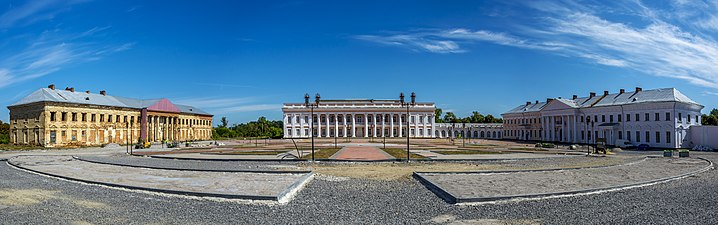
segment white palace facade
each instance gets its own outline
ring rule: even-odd
[[[528,102],[503,114],[505,139],[593,144],[597,142],[597,138],[603,138],[609,146],[627,142],[633,145],[647,144],[652,147],[679,148],[689,146],[688,130],[692,126],[701,126],[701,110],[705,107],[690,99],[674,88],[647,90],[637,88],[632,92],[626,92],[623,88],[619,92],[612,94],[605,90],[602,96],[592,92],[586,97],[579,97],[575,95],[570,99],[549,99],[545,102]]]
[[[318,107],[314,108],[312,118],[311,110],[302,103],[287,103],[283,104],[284,138],[309,138],[313,122],[313,132],[315,136],[320,138],[343,137],[361,138],[378,137],[406,137],[407,118],[409,119],[408,130],[408,135],[413,138],[448,138],[452,137],[493,138],[501,138],[501,130],[502,124],[454,123],[435,123],[435,104],[430,102],[418,102],[409,108],[408,117],[406,109],[398,100],[383,100],[366,99],[362,100],[321,100]]]

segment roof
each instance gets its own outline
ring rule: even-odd
[[[536,102],[538,103],[533,103],[521,105],[513,109],[512,109],[505,113],[505,114],[512,113],[516,113],[535,112],[540,111],[546,104],[546,102]]]
[[[191,106],[174,104],[166,99],[150,99],[146,100],[136,99],[91,93],[81,92],[74,92],[66,90],[55,90],[48,88],[41,88],[8,107],[23,105],[40,102],[52,102],[80,104],[106,106],[127,108],[140,109],[146,108],[157,111],[174,112],[178,112],[191,114],[212,115],[202,110]]]
[[[567,105],[572,108],[583,108],[609,106],[613,106],[655,102],[680,102],[690,104],[700,105],[683,94],[675,88],[663,88],[661,89],[656,89],[633,92],[616,93],[605,95],[601,95],[590,97],[585,97],[573,99],[553,99],[553,101],[558,101]],[[544,102],[543,102],[526,105],[522,105],[506,112],[505,114],[512,113],[518,113],[536,111],[541,109],[547,104]]]

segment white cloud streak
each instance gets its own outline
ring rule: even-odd
[[[85,62],[98,60],[107,55],[131,49],[135,43],[115,44],[103,44],[96,41],[98,36],[106,36],[111,28],[110,26],[96,27],[80,32],[69,32],[62,29],[60,25],[55,25],[53,30],[45,30],[39,33],[26,33],[8,37],[1,36],[12,32],[10,30],[55,18],[60,13],[69,11],[70,7],[87,1],[81,0],[44,0],[42,1],[30,1],[22,5],[12,7],[0,15],[0,40],[0,88],[6,87],[12,84],[44,76],[58,71],[63,68],[73,66]]]
[[[387,35],[362,35],[355,38],[390,46],[402,47],[417,51],[436,53],[461,53],[469,51],[469,47],[482,42],[525,49],[535,50],[568,57],[578,57],[593,63],[615,67],[628,68],[647,74],[683,80],[699,86],[718,88],[718,45],[713,36],[707,35],[702,31],[691,31],[690,27],[676,21],[684,17],[674,16],[668,18],[666,13],[650,8],[638,1],[621,5],[620,13],[639,17],[646,24],[617,22],[596,15],[594,8],[571,1],[550,2],[537,1],[528,5],[539,14],[538,19],[532,20],[532,24],[512,24],[520,29],[513,29],[511,33],[461,28],[438,30],[426,30]],[[698,27],[718,30],[718,17],[713,13],[708,13],[699,20],[693,15],[689,17],[698,21]],[[434,49],[423,47],[425,43],[439,43],[450,42],[454,44],[448,49]],[[705,5],[700,5],[701,10],[718,11],[718,3],[714,3],[707,10]],[[687,11],[686,5],[681,3],[682,11]]]

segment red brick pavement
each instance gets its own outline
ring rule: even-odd
[[[382,150],[376,147],[364,146],[346,146],[332,156],[331,159],[350,160],[380,160],[395,159],[393,157]]]

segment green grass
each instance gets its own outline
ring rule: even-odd
[[[385,149],[381,149],[390,155],[398,159],[406,159],[406,149],[396,148],[383,148]],[[427,157],[425,157],[414,153],[410,153],[409,155],[410,159],[422,159]]]
[[[498,152],[489,151],[471,150],[433,150],[432,152],[445,155],[455,155],[474,154],[502,154],[504,153]]]
[[[326,148],[324,149],[315,149],[315,159],[327,159],[329,158],[341,149],[342,148]],[[303,154],[302,159],[311,159],[311,153],[306,153],[306,155],[304,155]],[[306,149],[301,149],[304,150],[308,150]]]
[[[31,145],[22,145],[4,144],[0,144],[0,151],[5,150],[9,151],[18,150],[40,150],[45,149],[44,147]]]
[[[283,150],[281,151],[240,151],[222,152],[216,153],[214,154],[223,155],[275,155],[287,152],[289,150]]]

